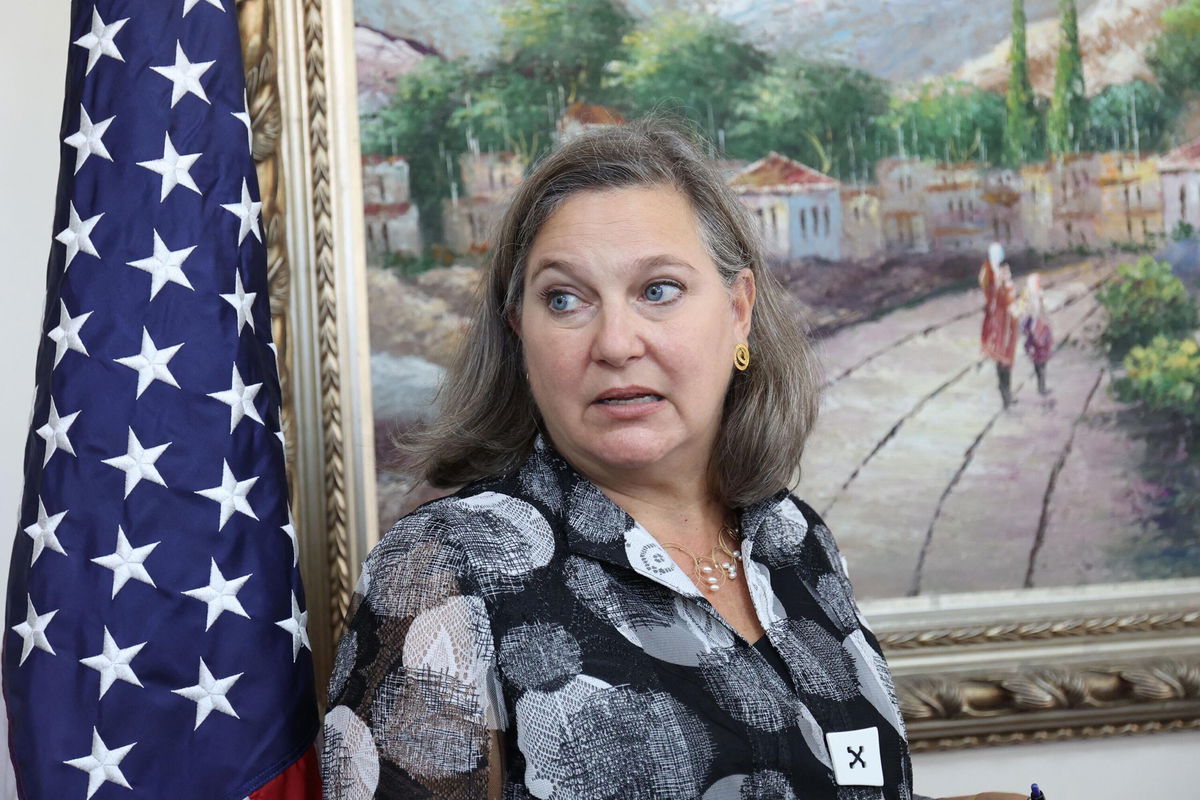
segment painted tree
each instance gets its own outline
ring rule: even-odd
[[[884,81],[861,70],[838,64],[809,60],[796,55],[784,55],[773,60],[767,70],[750,83],[736,106],[737,121],[730,131],[727,142],[729,155],[737,158],[756,159],[773,150],[818,168],[826,167],[833,176],[845,180],[867,180],[875,160],[890,153],[881,149],[889,140],[880,127],[880,121],[888,112],[888,87]]]
[[[1148,53],[1148,61],[1158,82],[1168,96],[1176,100],[1193,101],[1200,93],[1200,0],[1185,0],[1175,7],[1165,10],[1162,15],[1163,30],[1153,43]]]
[[[1078,32],[1078,22],[1075,0],[1060,0],[1060,41],[1055,80],[1055,89],[1051,104],[1048,123],[1048,142],[1051,152],[1058,154],[1076,151],[1083,138],[1088,118],[1088,102],[1086,97]]]
[[[1004,161],[1007,166],[1016,167],[1036,156],[1039,121],[1029,75],[1026,42],[1026,18],[1023,0],[1013,0],[1010,60],[1011,65],[1006,98],[1006,117],[1004,147]]]
[[[608,64],[606,85],[627,100],[630,111],[638,115],[650,112],[676,113],[687,117],[715,143],[720,131],[729,129],[734,122],[736,105],[745,95],[751,83],[761,77],[768,63],[767,56],[742,38],[736,26],[714,16],[676,12],[654,17],[625,37],[625,56]]]

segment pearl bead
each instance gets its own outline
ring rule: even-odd
[[[710,574],[714,572],[714,568],[712,565],[704,564],[699,567],[699,571],[702,575],[706,575]]]
[[[715,584],[711,584],[707,587],[709,591],[715,591],[719,590],[719,586]]]

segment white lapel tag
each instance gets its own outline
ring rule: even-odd
[[[837,784],[844,786],[883,786],[883,774],[880,756],[879,740],[877,727],[856,730],[826,733],[826,738]]]

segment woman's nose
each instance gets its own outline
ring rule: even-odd
[[[623,366],[629,360],[641,357],[646,352],[641,327],[642,320],[623,304],[606,304],[594,320],[596,326],[592,343],[592,359],[617,367]]]

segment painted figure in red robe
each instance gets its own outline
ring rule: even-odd
[[[996,364],[1002,402],[1006,410],[1013,402],[1011,388],[1011,372],[1019,336],[1018,322],[1015,312],[1016,293],[1009,266],[1004,260],[1004,248],[998,243],[993,243],[989,248],[987,257],[979,273],[979,282],[984,294],[984,316],[981,334],[981,343],[984,354],[993,359]]]

